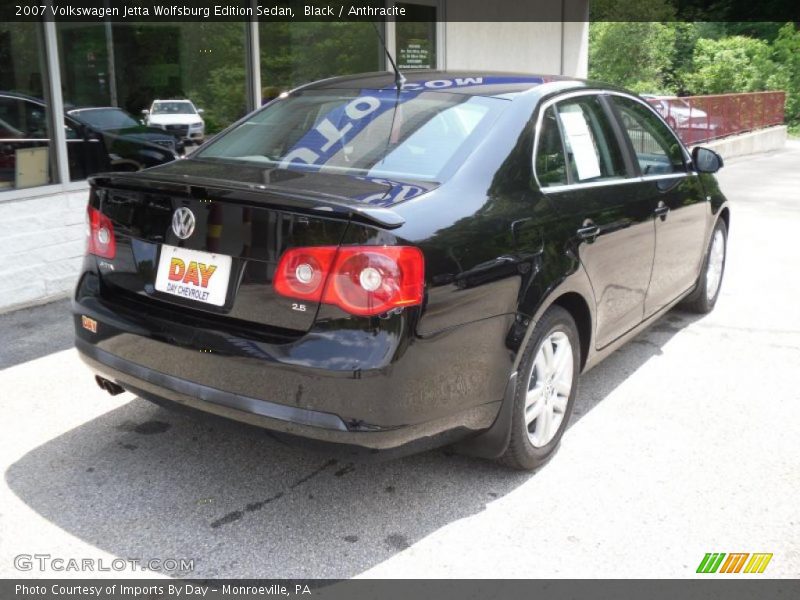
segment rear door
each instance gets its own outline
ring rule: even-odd
[[[688,159],[677,137],[646,103],[625,96],[610,96],[641,175],[641,182],[636,186],[647,199],[655,224],[655,252],[652,275],[645,301],[645,318],[657,312],[695,284],[704,252],[707,224],[710,214],[703,187],[697,175],[688,169]]]
[[[593,288],[596,304],[596,346],[603,347],[642,321],[645,296],[651,273],[654,251],[654,228],[649,199],[637,189],[634,168],[629,156],[622,149],[620,142],[622,138],[604,98],[598,93],[580,93],[552,103],[542,114],[535,159],[537,178],[542,189],[563,217],[562,222],[568,231],[555,234],[571,238]]]

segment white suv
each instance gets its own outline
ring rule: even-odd
[[[201,116],[203,112],[202,108],[198,110],[190,100],[154,100],[149,110],[142,111],[145,116],[145,124],[151,127],[159,127],[183,140],[202,144],[205,136],[205,123]]]

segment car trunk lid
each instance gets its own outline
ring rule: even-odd
[[[299,301],[277,295],[271,283],[279,258],[288,247],[339,245],[350,222],[390,229],[403,223],[401,216],[380,204],[391,195],[396,185],[343,175],[243,168],[235,168],[235,178],[222,179],[223,169],[217,164],[200,169],[194,161],[179,161],[181,169],[157,169],[130,175],[105,175],[92,178],[93,204],[112,221],[116,238],[116,256],[112,259],[97,259],[105,294],[162,310],[168,308],[235,325],[253,325],[290,331],[307,331],[313,324],[319,304]],[[173,226],[177,210],[186,221]]]

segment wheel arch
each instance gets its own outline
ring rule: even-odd
[[[466,454],[491,459],[500,458],[508,447],[511,436],[512,413],[517,386],[519,361],[537,323],[549,308],[557,306],[567,311],[573,318],[578,328],[581,350],[581,372],[587,363],[589,351],[592,346],[594,314],[586,297],[587,291],[590,298],[594,299],[590,287],[582,293],[567,284],[568,279],[544,300],[536,312],[536,316],[528,322],[527,332],[518,352],[514,367],[507,386],[504,398],[495,421],[491,427],[475,437],[464,440],[456,445],[457,450]],[[580,277],[577,281],[585,281]]]
[[[494,459],[500,457],[506,450],[510,441],[513,403],[516,391],[519,364],[536,324],[551,306],[558,306],[568,312],[575,321],[580,339],[581,355],[581,371],[583,371],[592,354],[595,314],[593,309],[594,303],[594,294],[587,275],[579,263],[574,272],[563,280],[548,293],[543,295],[534,313],[533,318],[528,319],[524,313],[518,313],[518,321],[522,320],[526,326],[526,334],[514,346],[516,357],[502,403],[495,421],[490,428],[477,436],[463,441],[455,446],[459,451],[475,456]]]
[[[534,305],[533,316],[527,323],[527,330],[519,346],[519,350],[514,367],[515,372],[518,366],[522,351],[528,343],[536,324],[547,310],[554,305],[561,307],[569,313],[575,321],[580,339],[581,361],[581,370],[584,369],[592,354],[595,326],[595,299],[594,292],[588,277],[579,261],[574,271],[557,285],[553,286],[548,292],[542,295],[541,300]]]
[[[731,231],[730,230],[730,209],[726,204],[721,210],[718,218],[722,219],[725,223],[727,232]]]
[[[585,367],[591,344],[593,329],[592,322],[592,314],[585,298],[577,292],[572,291],[564,293],[551,302],[548,307],[558,306],[566,310],[571,315],[577,326],[580,344],[581,354],[581,371]]]
[[[119,159],[111,161],[111,170],[118,171],[128,171],[128,167],[132,167],[134,172],[142,170],[144,168],[142,164],[135,160],[124,158]]]

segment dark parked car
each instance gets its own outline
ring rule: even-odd
[[[89,107],[70,110],[68,114],[97,135],[101,136],[110,159],[112,171],[135,171],[165,163],[176,159],[183,150],[183,141],[160,129],[143,125],[123,109],[116,107]]]
[[[103,171],[134,171],[176,160],[183,147],[183,143],[162,130],[149,128],[142,125],[122,109],[110,107],[70,109],[64,117],[64,127],[68,157],[68,166],[71,180],[86,179],[89,175]],[[0,188],[5,183],[11,186],[18,177],[18,151],[33,148],[48,148],[51,143],[47,114],[47,105],[43,100],[14,92],[0,91]]]
[[[24,164],[23,151],[41,147],[46,154],[50,152],[51,136],[49,129],[46,104],[41,99],[14,92],[0,91],[0,187],[24,187],[30,183],[22,183],[21,173],[30,169]],[[74,180],[86,179],[90,174],[110,169],[108,157],[99,138],[88,131],[74,119],[65,116],[64,122],[70,178]],[[33,184],[41,185],[50,181],[45,170],[45,180]],[[50,163],[49,156],[45,162]]]
[[[234,124],[191,157],[139,173],[97,176],[91,181],[88,252],[74,298],[76,346],[104,388],[113,393],[125,390],[157,402],[177,403],[282,432],[376,449],[417,448],[456,442],[461,450],[530,470],[543,462],[554,450],[568,424],[579,376],[680,302],[696,311],[709,312],[717,300],[725,262],[729,210],[712,174],[723,162],[707,148],[689,153],[659,115],[642,99],[621,90],[579,80],[493,73],[418,72],[399,89],[387,73],[329,79],[299,88]],[[647,152],[634,149],[629,131],[648,137]]]

